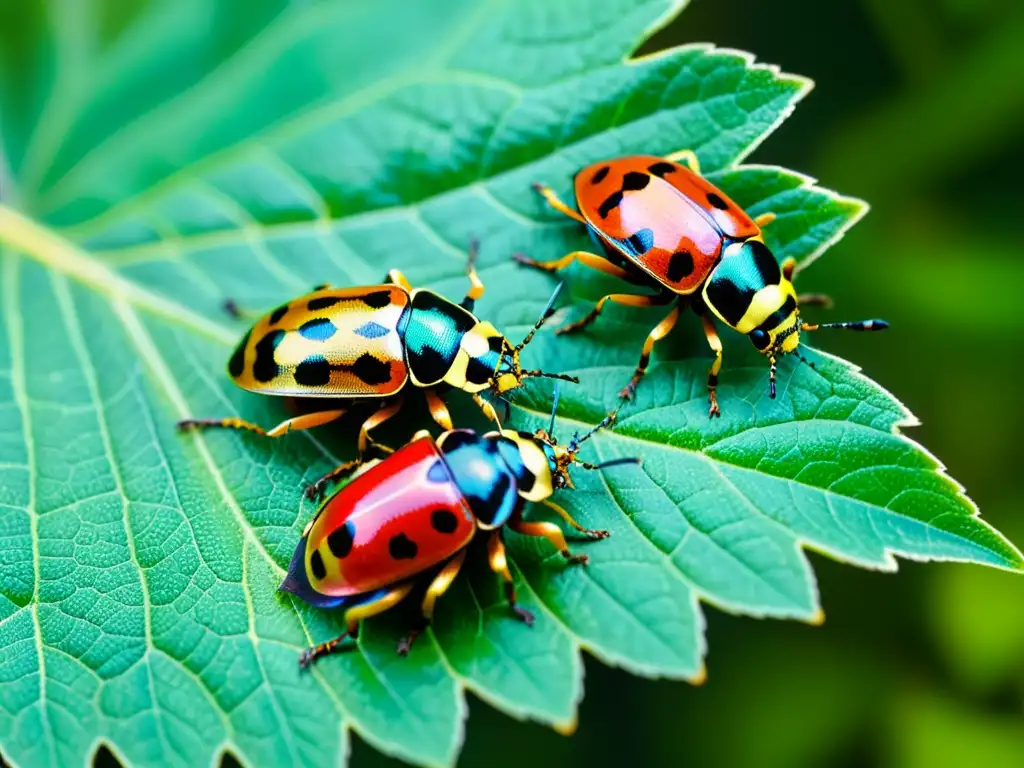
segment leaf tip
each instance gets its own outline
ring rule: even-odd
[[[698,686],[702,685],[706,682],[708,675],[706,665],[702,663],[698,670],[694,674],[687,678],[687,680],[691,685]]]
[[[578,727],[578,717],[574,714],[569,720],[553,723],[552,726],[553,730],[560,735],[568,737],[574,735]]]

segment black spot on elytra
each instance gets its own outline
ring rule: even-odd
[[[634,253],[638,255],[642,255],[646,253],[653,247],[654,241],[654,234],[652,229],[648,228],[644,228],[636,232],[627,239],[627,243]]]
[[[229,374],[232,378],[236,379],[241,376],[244,371],[245,355],[245,351],[249,341],[251,333],[250,329],[245,335],[237,347],[229,360],[228,369]]]
[[[325,341],[333,336],[337,330],[336,326],[329,320],[325,318],[319,318],[306,321],[298,330],[301,335],[308,340],[321,342]]]
[[[591,178],[590,181],[591,184],[598,184],[606,178],[609,172],[610,167],[606,165],[598,169]]]
[[[635,191],[644,189],[649,183],[651,178],[649,174],[635,171],[630,171],[624,175],[622,185],[622,191]]]
[[[309,311],[316,311],[328,308],[340,302],[341,298],[331,296],[319,297],[308,300],[307,307]]]
[[[391,380],[391,363],[382,361],[367,353],[363,353],[348,369],[366,384],[377,385],[386,383]]]
[[[343,559],[350,554],[354,542],[355,528],[353,521],[349,520],[330,534],[327,538],[327,544],[332,554],[339,559]]]
[[[379,309],[386,307],[391,303],[391,291],[383,290],[370,293],[360,297],[361,301],[372,308]]]
[[[601,218],[606,218],[610,212],[616,208],[621,202],[623,198],[623,193],[620,191],[616,191],[609,196],[599,207],[598,212]]]
[[[449,474],[441,459],[437,459],[430,467],[426,475],[428,481],[435,483],[441,483],[448,482],[450,478]]]
[[[273,325],[279,322],[289,310],[289,304],[283,304],[272,312],[268,319],[269,325]]]
[[[274,358],[276,348],[284,337],[286,332],[279,330],[274,330],[267,333],[255,346],[256,357],[253,364],[253,376],[258,382],[265,383],[272,381],[279,373],[279,367]]]
[[[389,542],[389,552],[392,558],[397,560],[404,559],[414,559],[418,551],[418,546],[403,533],[392,536]]]
[[[691,253],[685,250],[681,250],[672,254],[669,261],[667,272],[667,276],[670,282],[677,282],[693,273],[694,269],[694,261]]]
[[[454,532],[458,526],[458,520],[455,514],[448,509],[440,508],[435,510],[431,514],[431,524],[434,529],[440,533],[449,534]]]
[[[665,161],[652,164],[648,169],[651,174],[662,178],[666,175],[676,170],[676,166],[672,163]]]
[[[715,193],[713,192],[707,194],[707,201],[715,208],[722,210],[726,210],[729,206],[722,197]]]
[[[323,580],[326,576],[326,570],[321,553],[316,549],[311,556],[310,562],[314,577],[318,580]]]
[[[324,356],[309,356],[297,366],[294,373],[294,379],[299,385],[312,387],[325,385],[330,382],[331,366]]]

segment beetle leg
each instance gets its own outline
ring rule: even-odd
[[[692,171],[696,174],[700,175],[700,162],[695,152],[689,149],[685,149],[670,154],[665,157],[666,161],[684,164]]]
[[[508,567],[504,544],[502,540],[500,530],[494,530],[488,542],[488,559],[491,569],[503,578],[505,596],[511,610],[528,626],[532,626],[534,622],[534,617],[532,613],[517,604],[515,587],[511,573]]]
[[[369,432],[384,423],[398,413],[404,405],[404,396],[400,396],[392,402],[380,408],[364,421],[360,429],[357,443],[360,457],[364,454],[370,445],[386,453],[394,453],[393,449],[376,441],[370,436]]]
[[[275,438],[286,434],[291,431],[300,431],[323,425],[341,417],[347,412],[346,408],[336,410],[322,411],[305,414],[284,421],[268,431],[257,425],[238,418],[212,419],[187,419],[179,421],[176,426],[180,429],[196,429],[223,428],[250,431],[263,436]]]
[[[754,220],[754,223],[760,228],[767,226],[773,222],[777,217],[775,213],[771,212],[767,212],[757,216]]]
[[[792,257],[788,257],[781,263],[781,271],[784,278],[788,281],[792,282],[797,264],[796,259]]]
[[[480,408],[486,417],[497,425],[499,430],[502,429],[501,422],[493,405],[477,393],[473,393],[472,398],[474,401]]]
[[[479,241],[474,239],[470,242],[467,271],[467,277],[472,285],[459,305],[468,311],[472,312],[475,307],[475,301],[483,295],[485,288],[476,271],[476,262],[479,249]]]
[[[721,415],[717,399],[716,391],[718,383],[718,375],[721,368],[723,356],[723,347],[712,320],[707,314],[701,314],[701,319],[709,346],[715,354],[715,358],[709,370],[707,384],[709,403],[709,419]]]
[[[543,499],[542,503],[557,513],[571,526],[582,533],[594,539],[603,539],[610,537],[610,532],[606,530],[589,529],[583,526],[579,523],[563,508],[548,499]]]
[[[527,522],[522,519],[520,514],[510,519],[508,524],[511,529],[523,535],[546,538],[570,564],[585,564],[590,560],[586,554],[574,555],[569,549],[562,531],[556,524],[548,522]]]
[[[446,431],[454,429],[450,414],[443,400],[437,393],[433,387],[424,389],[424,393],[430,413],[435,422]]]
[[[574,332],[582,329],[593,322],[600,314],[608,300],[621,305],[641,307],[660,306],[668,303],[675,298],[675,294],[667,292],[650,295],[626,294],[609,294],[599,299],[592,310],[582,319],[557,330],[555,334],[562,334]]]
[[[319,500],[323,495],[323,491],[330,483],[351,472],[353,479],[379,463],[381,459],[364,460],[360,457],[340,465],[318,479],[306,488],[305,493],[306,497],[311,500]]]
[[[682,304],[676,303],[672,310],[649,333],[643,347],[639,363],[628,385],[620,391],[619,396],[624,399],[631,399],[639,382],[646,373],[649,363],[651,354],[656,343],[666,336],[674,327],[678,319]]]
[[[359,467],[364,463],[366,453],[370,445],[384,453],[394,453],[393,449],[376,441],[369,435],[369,431],[386,421],[399,412],[404,402],[404,398],[400,397],[394,401],[384,406],[373,413],[370,417],[365,420],[360,429],[357,443],[358,451],[358,457],[340,465],[318,479],[306,489],[306,496],[310,499],[318,499],[322,494],[324,489],[329,483]]]
[[[462,549],[453,556],[440,572],[436,575],[427,588],[421,606],[423,625],[411,632],[399,641],[397,649],[398,654],[402,656],[408,655],[414,641],[426,628],[432,621],[435,603],[439,597],[447,591],[460,571],[466,556],[466,549]]]
[[[412,289],[411,285],[402,272],[396,269],[393,269],[388,271],[386,282],[397,285],[407,291],[411,291]]]
[[[558,259],[545,262],[537,261],[520,253],[513,254],[513,259],[519,263],[528,266],[550,272],[556,272],[569,266],[575,260],[588,267],[627,281],[631,281],[635,279],[630,272],[614,264],[604,257],[585,251],[574,251]]]
[[[563,202],[552,189],[536,181],[532,186],[538,193],[542,195],[548,204],[557,211],[573,219],[582,224],[586,224],[586,220],[576,211],[572,209]]]
[[[334,652],[342,641],[348,637],[356,637],[359,625],[361,621],[388,610],[404,598],[412,588],[413,582],[409,581],[373,592],[365,599],[345,611],[344,616],[346,631],[334,639],[305,650],[299,656],[299,666],[304,669],[308,668],[319,658]]]

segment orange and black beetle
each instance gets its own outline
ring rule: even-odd
[[[708,375],[709,415],[720,415],[716,392],[723,348],[708,311],[749,339],[770,360],[770,394],[774,399],[776,357],[797,350],[800,332],[825,327],[842,327],[857,330],[880,330],[888,326],[882,320],[814,325],[799,322],[799,302],[822,302],[823,296],[798,297],[792,283],[796,262],[790,258],[780,266],[763,241],[761,228],[776,218],[770,212],[754,219],[700,174],[697,156],[688,149],[665,158],[653,156],[630,156],[593,164],[576,174],[574,187],[579,212],[567,207],[549,187],[534,185],[553,208],[585,225],[605,251],[606,257],[579,250],[551,262],[539,262],[518,254],[517,261],[548,271],[558,271],[578,259],[584,265],[635,283],[661,289],[654,295],[612,294],[602,297],[586,317],[558,331],[562,333],[581,329],[595,320],[607,301],[634,306],[674,305],[671,311],[648,335],[638,366],[621,396],[629,398],[646,371],[653,346],[674,327],[686,298],[700,317],[715,358]]]

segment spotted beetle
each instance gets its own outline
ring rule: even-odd
[[[709,416],[721,416],[716,394],[723,349],[708,308],[718,319],[749,338],[770,362],[769,395],[775,398],[776,357],[797,351],[800,333],[825,328],[845,328],[864,331],[885,329],[888,323],[880,320],[814,325],[800,322],[799,304],[829,304],[827,297],[816,295],[797,296],[792,283],[797,261],[789,257],[780,266],[763,241],[761,229],[776,218],[769,212],[754,219],[700,174],[697,155],[688,149],[663,158],[654,156],[630,156],[590,165],[575,175],[574,189],[579,212],[568,207],[550,188],[540,184],[533,185],[554,209],[584,225],[605,252],[605,257],[579,250],[550,262],[539,262],[517,253],[518,262],[553,273],[575,261],[633,283],[659,289],[654,295],[610,294],[601,298],[587,316],[557,331],[563,333],[580,330],[595,320],[608,301],[631,306],[674,305],[669,314],[649,332],[635,374],[619,395],[629,399],[646,371],[654,345],[674,328],[686,300],[701,318],[706,338],[715,356],[708,375]]]
[[[422,624],[398,642],[398,653],[406,656],[416,636],[430,623],[436,600],[449,588],[464,562],[467,546],[478,531],[489,533],[488,550],[490,567],[503,578],[507,603],[518,618],[531,626],[534,616],[517,604],[512,577],[507,564],[502,534],[504,525],[519,533],[548,539],[570,564],[586,564],[587,555],[571,553],[561,529],[552,522],[528,522],[522,516],[525,501],[544,503],[578,531],[597,540],[608,537],[608,531],[586,529],[549,498],[556,489],[573,486],[567,470],[572,464],[592,469],[639,461],[633,458],[614,459],[595,465],[576,458],[581,444],[616,418],[614,412],[582,437],[577,434],[567,445],[560,445],[553,436],[557,393],[549,427],[532,433],[504,429],[481,435],[468,429],[448,430],[435,439],[424,429],[408,444],[386,458],[365,462],[346,485],[326,499],[303,533],[280,588],[319,608],[343,608],[346,631],[337,638],[304,651],[299,657],[302,668],[336,649],[346,637],[356,637],[360,621],[387,610],[407,596],[417,582],[428,583],[421,604]]]
[[[489,322],[479,320],[473,313],[475,302],[485,291],[474,267],[477,249],[475,242],[470,249],[468,275],[472,287],[459,305],[430,290],[413,288],[399,270],[391,270],[385,284],[342,289],[319,286],[314,292],[283,305],[256,321],[230,357],[227,373],[238,386],[252,392],[304,400],[330,398],[332,407],[293,417],[268,430],[238,418],[181,420],[178,428],[226,428],[251,431],[269,437],[279,437],[291,431],[309,429],[341,418],[357,401],[377,399],[382,404],[362,423],[358,438],[359,458],[340,466],[307,489],[312,498],[331,480],[358,466],[371,443],[386,452],[390,450],[371,439],[369,432],[400,411],[408,385],[423,389],[434,420],[446,431],[454,428],[449,413],[436,389],[453,388],[468,392],[491,420],[499,421],[492,405],[479,395],[487,389],[498,396],[520,386],[527,377],[543,377],[579,382],[575,377],[521,368],[519,354],[550,315],[559,290],[555,291],[538,321],[523,341],[514,346]]]

